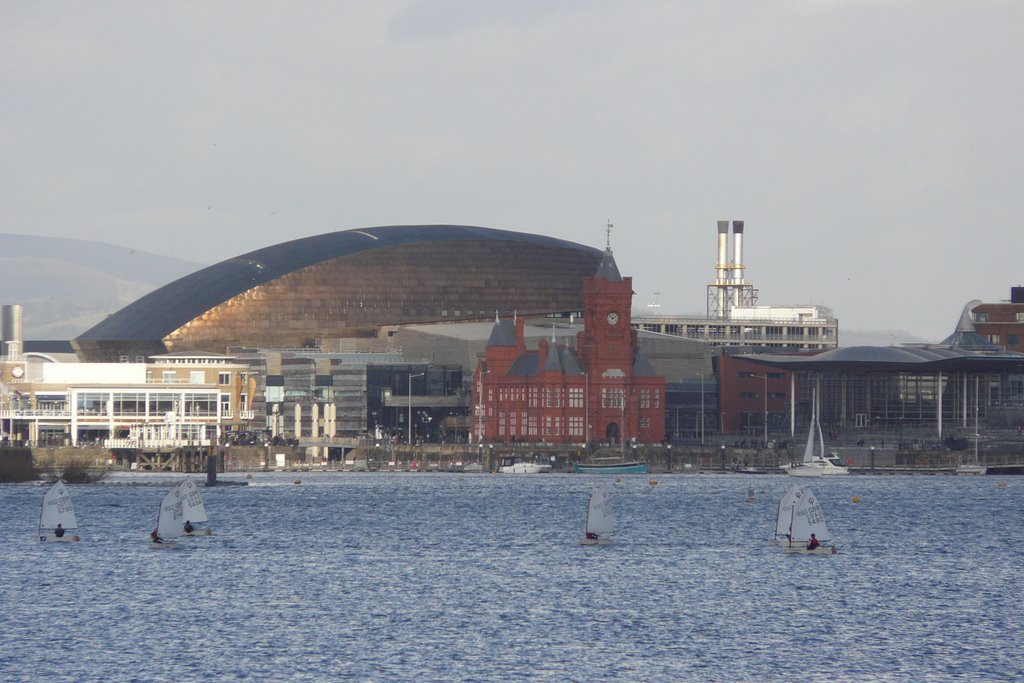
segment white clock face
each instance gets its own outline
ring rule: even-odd
[[[607,316],[607,320],[610,325],[616,325],[619,320],[619,315],[615,312],[610,312]]]
[[[12,368],[11,373],[15,378],[20,378],[24,373],[23,368],[16,366]]]

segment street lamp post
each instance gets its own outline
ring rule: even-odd
[[[478,444],[482,444],[484,432],[484,415],[485,407],[483,395],[483,375],[488,374],[489,370],[482,370],[479,374],[477,385],[477,401],[475,406],[477,414],[477,428]]]
[[[412,424],[412,379],[416,377],[426,376],[426,372],[414,374],[410,373],[408,376],[408,411],[407,434],[407,439],[408,445],[412,446],[412,433],[413,429]]]
[[[700,432],[701,446],[705,446],[705,418],[704,413],[705,409],[704,398],[704,372],[699,373],[701,385],[701,397],[700,420]]]
[[[623,385],[621,399],[621,421],[619,438],[620,444],[620,461],[624,461],[624,444],[626,429],[625,430],[626,410],[626,406],[625,402],[626,398],[626,394],[625,385]]]
[[[763,430],[764,438],[763,437],[764,447],[767,447],[768,439],[768,412],[767,401],[768,397],[767,386],[767,374],[762,375],[752,374],[752,377],[763,379],[764,383],[764,419]]]

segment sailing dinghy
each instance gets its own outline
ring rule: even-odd
[[[192,479],[187,479],[178,485],[177,490],[182,503],[182,515],[184,519],[182,535],[187,536],[212,536],[212,529],[208,527],[194,527],[195,524],[208,522],[208,516],[201,496],[197,487]],[[191,526],[191,530],[187,530],[187,526]]]
[[[80,542],[80,536],[75,533],[68,533],[78,529],[76,516],[74,511],[69,492],[63,481],[58,480],[44,496],[42,506],[38,530],[38,537],[41,542]]]
[[[610,500],[611,495],[607,486],[603,486],[593,492],[589,500],[588,509],[585,526],[585,537],[580,541],[581,545],[607,545],[611,543],[610,534],[614,532],[614,518],[611,507]]]
[[[832,542],[820,502],[817,497],[809,487],[803,487],[795,495],[795,502],[788,532],[789,536],[784,549],[788,552],[807,554],[837,554],[837,550]],[[820,545],[812,549],[808,547],[812,535],[816,537]]]
[[[155,548],[169,549],[182,547],[176,539],[183,534],[183,520],[182,513],[183,507],[179,492],[179,485],[175,487],[164,496],[161,502],[156,530],[154,530],[156,538],[151,534],[150,547]]]

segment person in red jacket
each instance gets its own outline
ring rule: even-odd
[[[814,533],[812,533],[809,541],[807,546],[807,550],[814,550],[820,546],[820,542],[819,541]]]

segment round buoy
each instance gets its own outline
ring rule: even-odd
[[[252,479],[252,475],[253,474],[250,473],[246,474],[246,479]]]
[[[860,497],[855,495],[851,499],[853,503],[860,503],[861,501]]]
[[[648,481],[651,486],[657,485],[658,482],[656,480],[652,479]]]
[[[292,482],[296,485],[297,485],[301,484],[301,480],[297,479]]]
[[[1007,487],[1007,483],[1001,481],[996,483],[996,486],[1000,488],[1005,488]]]

